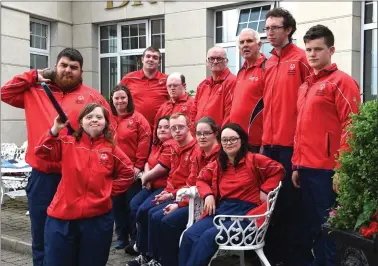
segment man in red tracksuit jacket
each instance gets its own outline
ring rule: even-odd
[[[142,114],[148,121],[152,130],[156,113],[162,104],[168,99],[168,95],[166,87],[166,80],[167,76],[159,71],[158,70],[161,60],[161,54],[159,50],[151,46],[145,49],[143,53],[142,60],[143,68],[140,70],[128,73],[123,77],[120,83],[124,85],[130,89],[135,105],[135,110]]]
[[[263,116],[263,131],[262,142],[264,149],[264,155],[281,163],[285,168],[286,173],[282,188],[279,194],[275,210],[275,216],[267,233],[265,250],[268,258],[272,264],[279,263],[283,263],[286,265],[294,265],[290,261],[294,256],[296,252],[293,246],[297,238],[295,235],[299,233],[297,229],[297,218],[299,211],[294,207],[298,204],[300,192],[296,191],[291,181],[291,176],[292,168],[291,163],[297,114],[296,106],[298,89],[305,79],[310,73],[310,69],[306,60],[305,52],[292,43],[292,36],[296,30],[296,22],[292,15],[288,11],[281,8],[275,8],[266,13],[266,23],[264,28],[269,42],[274,48],[271,52],[272,56],[267,61],[265,65],[265,84],[263,96],[264,105]]]
[[[167,88],[170,99],[161,105],[155,117],[154,124],[154,128],[157,122],[162,116],[171,115],[179,112],[183,114],[189,118],[194,103],[194,99],[187,94],[186,89],[185,76],[180,73],[176,72],[169,75],[167,79]]]
[[[191,115],[191,126],[193,134],[194,132],[194,126],[196,121],[203,117],[208,116],[215,120],[218,126],[222,127],[225,123],[229,122],[229,118],[232,101],[232,93],[236,80],[236,76],[231,73],[227,66],[228,59],[225,50],[221,47],[212,47],[207,54],[207,66],[213,75],[208,77],[198,85]]]
[[[83,58],[78,50],[70,48],[66,48],[60,52],[57,58],[56,69],[56,77],[53,81],[43,77],[43,70],[32,70],[23,74],[16,76],[1,88],[1,99],[2,101],[15,107],[25,109],[26,123],[28,136],[28,147],[26,155],[26,161],[33,169],[26,189],[31,222],[32,240],[33,262],[34,266],[43,265],[44,255],[44,228],[46,217],[46,210],[54,196],[61,177],[61,164],[39,158],[34,153],[35,147],[42,135],[50,129],[57,113],[45,92],[39,82],[48,82],[53,94],[66,114],[73,128],[77,130],[79,126],[77,121],[79,113],[86,104],[93,102],[99,103],[104,106],[110,111],[110,107],[106,101],[98,91],[82,84],[82,74]],[[68,134],[66,130],[62,130],[60,136]]]
[[[263,123],[262,112],[264,107],[263,103],[264,77],[264,70],[266,59],[264,54],[260,53],[261,44],[259,33],[249,28],[245,28],[241,32],[238,39],[240,55],[246,60],[237,75],[237,79],[233,94],[233,98],[230,116],[230,122],[238,124],[247,132],[249,138],[248,141],[255,153],[260,151],[260,147],[262,144]]]
[[[300,188],[301,196],[301,241],[299,247],[299,253],[302,259],[295,265],[335,265],[335,246],[330,239],[321,236],[321,226],[326,220],[330,208],[334,205],[336,196],[332,187],[336,159],[341,151],[348,149],[346,139],[348,134],[346,128],[350,122],[350,113],[357,113],[360,102],[360,90],[358,84],[352,77],[338,69],[336,64],[332,64],[331,58],[335,51],[333,33],[326,27],[322,25],[317,25],[310,28],[303,38],[305,43],[307,59],[314,72],[299,89],[297,106],[298,110],[298,116],[295,136],[294,153],[292,160],[293,168],[292,180],[296,188]],[[315,261],[311,262],[314,254]]]

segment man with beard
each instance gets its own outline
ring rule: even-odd
[[[147,120],[152,128],[154,127],[154,119],[157,112],[161,105],[168,99],[168,95],[166,87],[166,80],[167,76],[159,71],[158,68],[161,62],[161,53],[157,48],[150,46],[143,51],[142,60],[143,68],[140,70],[128,73],[123,77],[120,83],[124,85],[130,89],[134,102],[135,110],[141,113]]]
[[[78,50],[70,48],[66,48],[59,53],[55,69],[56,75],[50,79],[46,77],[46,70],[40,70],[34,69],[16,76],[1,88],[1,100],[6,103],[12,106],[25,109],[25,113],[28,138],[28,147],[26,155],[26,161],[32,168],[32,172],[29,178],[26,190],[28,199],[28,206],[30,214],[32,238],[33,264],[36,266],[43,265],[44,255],[44,228],[46,217],[46,210],[54,196],[61,177],[61,164],[42,159],[36,156],[34,152],[37,143],[42,135],[52,127],[52,122],[58,114],[40,84],[42,82],[50,83],[49,86],[54,96],[66,114],[73,128],[77,130],[79,127],[78,122],[78,115],[85,105],[92,102],[98,103],[104,106],[110,111],[110,107],[106,101],[98,91],[82,84],[82,76],[83,58]],[[61,131],[60,135],[67,135],[67,129]]]
[[[261,141],[263,128],[262,127],[263,95],[264,83],[263,79],[264,73],[264,67],[266,60],[264,54],[260,53],[261,44],[259,33],[252,29],[246,28],[241,31],[241,32],[238,38],[238,42],[240,54],[246,60],[237,75],[237,79],[233,96],[233,102],[230,115],[230,122],[238,124],[248,133],[248,142],[252,147],[255,153],[260,151]]]
[[[210,116],[217,124],[220,127],[229,121],[229,117],[232,103],[232,91],[237,77],[231,73],[227,66],[228,61],[226,51],[221,47],[214,47],[209,49],[207,56],[207,68],[212,71],[212,76],[207,77],[204,81],[201,82],[197,88],[194,104],[191,114],[191,125],[194,133],[194,126],[196,121],[205,116]]]

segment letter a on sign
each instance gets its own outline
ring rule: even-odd
[[[114,1],[108,0],[106,5],[106,9],[110,9],[123,7],[129,4],[130,1],[124,1],[120,2],[119,0],[120,4],[118,6],[114,6],[113,2],[116,2]],[[132,6],[139,6],[144,4],[141,2],[147,2],[145,1],[131,1],[133,2]],[[151,4],[157,3],[157,1],[150,0],[146,1],[149,2]]]

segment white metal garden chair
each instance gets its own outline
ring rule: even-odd
[[[214,217],[213,223],[219,231],[215,238],[216,243],[220,246],[217,252],[213,257],[212,260],[222,251],[240,251],[240,265],[245,266],[244,251],[247,250],[254,250],[259,257],[264,266],[270,266],[270,265],[263,251],[265,235],[277,200],[278,193],[282,185],[280,182],[278,187],[269,193],[267,197],[267,208],[266,212],[260,215],[247,216],[227,215],[218,215]],[[203,202],[198,193],[197,188],[194,186],[192,187],[180,189],[177,194],[176,201],[182,201],[185,197],[189,198],[189,217],[186,229],[181,236],[180,243],[183,235],[188,228],[193,225],[193,223],[199,220],[203,210]],[[264,221],[261,226],[257,226],[257,220],[264,219]]]

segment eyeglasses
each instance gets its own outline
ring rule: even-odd
[[[231,138],[227,138],[229,139],[223,138],[221,139],[221,143],[224,144],[231,143],[229,144],[234,144],[241,138],[233,137]]]
[[[167,125],[163,126],[158,126],[157,129],[162,130],[160,129],[164,129],[168,130],[169,128],[169,126]]]
[[[183,130],[186,126],[187,125],[175,125],[170,127],[171,129],[171,131],[175,131],[179,130],[179,131]]]
[[[271,30],[274,32],[278,31],[280,29],[285,27],[283,26],[272,26],[270,27],[265,27],[264,30],[265,32],[269,32]]]
[[[217,57],[208,57],[207,60],[212,63],[216,61],[218,62],[222,62],[226,60],[227,60],[227,58]]]
[[[169,88],[174,88],[175,89],[183,85],[184,84],[170,84],[166,86]]]
[[[195,133],[197,137],[202,137],[200,136],[206,137],[211,136],[209,135],[213,134],[213,132],[207,131],[202,132],[196,131]]]

